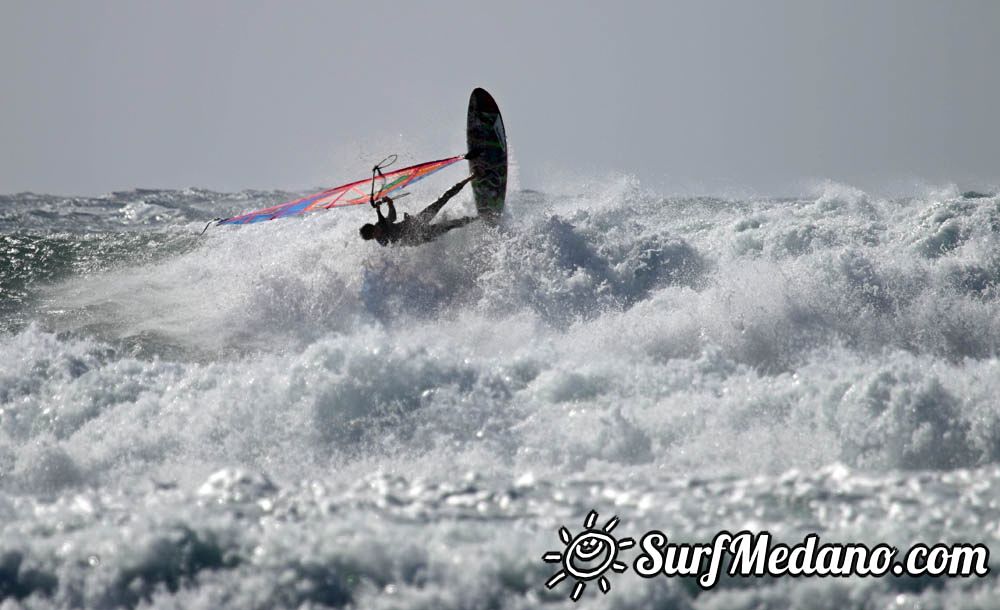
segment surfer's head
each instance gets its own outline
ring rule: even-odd
[[[375,224],[367,223],[362,226],[359,231],[361,236],[364,240],[370,240],[376,238],[379,231]]]

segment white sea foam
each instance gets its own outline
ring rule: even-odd
[[[714,528],[768,527],[780,537],[810,531],[868,542],[996,541],[1000,527],[988,507],[1000,500],[1000,406],[1000,299],[1000,199],[963,199],[954,188],[887,200],[832,182],[803,199],[662,198],[628,179],[616,179],[580,194],[512,193],[507,224],[498,230],[473,225],[420,248],[384,249],[355,237],[363,214],[347,210],[190,237],[219,197],[202,191],[124,193],[86,206],[103,233],[47,235],[29,274],[4,266],[2,277],[26,296],[11,308],[22,322],[0,338],[0,595],[34,606],[281,607],[533,607],[566,599],[543,588],[547,566],[538,560],[562,522],[577,527],[590,508],[621,513],[629,528],[668,527],[680,537],[710,539]],[[607,597],[586,595],[587,607],[746,607],[824,599],[829,607],[950,605],[958,596],[993,604],[995,578],[962,586],[854,581],[762,581],[698,596],[683,582],[651,583],[625,577]],[[227,198],[227,212],[269,201],[270,194]],[[18,209],[30,216],[50,203],[25,196]],[[472,209],[465,193],[453,213]]]

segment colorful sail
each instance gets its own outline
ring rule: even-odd
[[[288,202],[221,220],[218,224],[248,224],[303,214],[317,210],[368,203],[371,193],[371,179],[364,179],[330,189]],[[393,194],[423,178],[465,158],[463,155],[424,163],[385,173],[375,179],[375,199]]]

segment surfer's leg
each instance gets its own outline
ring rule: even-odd
[[[472,178],[471,176],[458,183],[449,189],[435,202],[429,205],[416,216],[416,220],[422,223],[429,223],[445,204],[463,188]]]
[[[453,229],[461,227],[479,219],[478,217],[467,217],[463,218],[450,220],[426,226],[422,235],[424,241],[428,242],[433,240],[447,232]]]

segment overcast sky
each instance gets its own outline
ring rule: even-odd
[[[393,151],[412,162],[454,154],[464,148],[464,114],[470,89],[482,85],[494,94],[503,111],[523,188],[547,188],[555,176],[632,172],[645,184],[676,190],[750,189],[778,193],[813,179],[832,179],[872,188],[908,180],[980,186],[1000,184],[1000,76],[1000,1],[967,1],[711,2],[510,1],[332,2],[197,1],[147,2],[1,0],[0,7],[0,192],[95,194],[134,187],[305,188],[362,177],[374,161]]]

